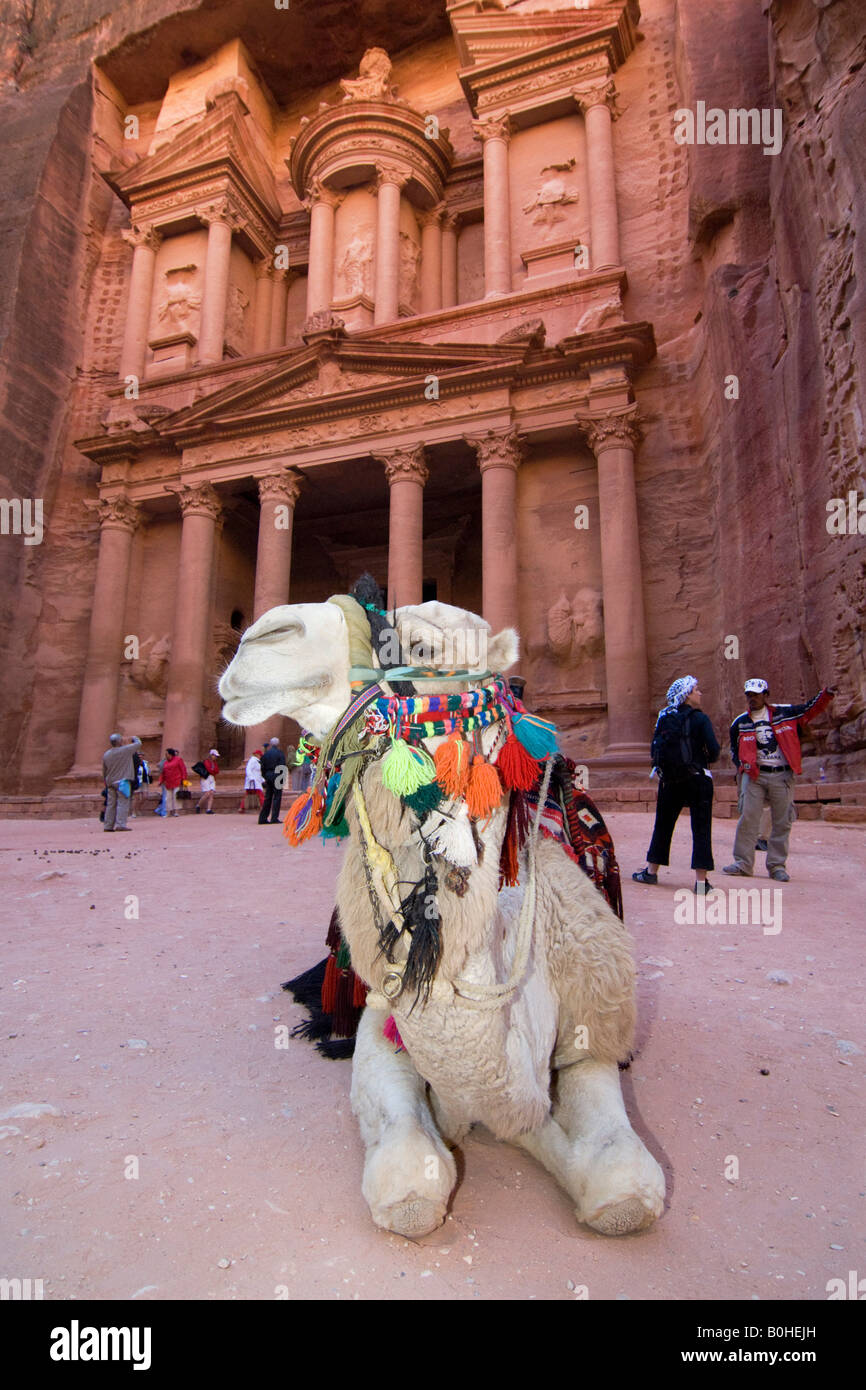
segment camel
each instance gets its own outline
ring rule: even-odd
[[[365,1149],[362,1191],[376,1226],[416,1240],[434,1231],[445,1219],[458,1174],[452,1152],[475,1123],[536,1157],[570,1196],[578,1221],[606,1235],[644,1231],[662,1214],[666,1186],[661,1168],[630,1126],[622,1098],[618,1065],[630,1056],[635,1020],[635,973],[630,935],[586,874],[553,840],[538,835],[538,815],[520,858],[520,887],[500,887],[499,866],[507,812],[504,804],[470,825],[465,805],[455,798],[444,814],[465,852],[464,867],[435,879],[442,954],[427,993],[403,988],[408,932],[398,932],[388,953],[382,948],[381,925],[400,900],[383,862],[401,884],[423,882],[427,869],[448,867],[431,849],[420,818],[386,787],[377,745],[388,741],[372,732],[345,806],[350,835],[338,880],[337,907],[353,968],[370,989],[357,1031],[350,1097]],[[380,664],[367,613],[351,598],[336,596],[325,603],[284,605],[269,610],[247,630],[219,685],[226,721],[247,727],[281,714],[295,719],[315,740],[328,740],[364,682],[378,678],[387,696],[395,688]],[[435,601],[396,609],[382,627],[399,646],[386,665],[409,667],[420,651],[425,666],[442,667],[441,653],[469,633],[473,650],[466,675],[431,682],[427,693],[478,691],[487,672],[505,673],[517,660],[520,641],[512,628],[495,634],[479,616]],[[482,762],[502,733],[493,723],[481,731]],[[384,1031],[391,1015],[403,1049]],[[426,741],[431,753],[445,741],[443,736]]]

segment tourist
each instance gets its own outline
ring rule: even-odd
[[[134,736],[130,743],[124,745],[121,734],[115,733],[110,736],[110,746],[103,755],[103,775],[106,792],[104,831],[110,833],[130,830],[126,823],[132,790],[135,780],[134,749],[141,746],[141,740]]]
[[[134,752],[134,778],[130,806],[130,819],[137,818],[136,805],[140,808],[144,801],[144,788],[150,784],[151,780],[149,765],[144,757]]]
[[[771,816],[771,827],[767,844],[766,867],[771,880],[789,882],[786,869],[791,826],[795,818],[794,777],[802,771],[799,730],[825,709],[836,694],[836,688],[825,688],[806,704],[770,704],[768,682],[762,678],[750,678],[744,685],[748,708],[733,721],[730,730],[731,755],[739,777],[738,822],[734,840],[733,863],[724,866],[723,872],[729,875],[752,876],[762,809],[768,803]]]
[[[256,748],[247,762],[245,772],[245,786],[239,809],[240,813],[245,813],[247,799],[250,793],[257,796],[260,812],[264,802],[264,793],[261,760],[263,750]]]
[[[166,792],[166,814],[173,816],[178,816],[177,801],[177,794],[187,777],[187,769],[177,749],[168,748],[162,766],[159,779]]]
[[[194,765],[193,770],[200,773],[200,799],[195,808],[196,814],[200,813],[204,806],[205,814],[213,814],[213,804],[216,785],[216,777],[219,773],[219,767],[216,760],[220,757],[218,750],[212,748],[203,762]]]
[[[278,737],[272,737],[269,742],[268,746],[261,759],[261,768],[264,780],[264,795],[258,820],[259,825],[278,823],[283,789],[288,783],[288,767],[286,757],[280,747]]]
[[[668,691],[665,706],[659,713],[652,745],[654,769],[660,776],[654,827],[645,869],[632,875],[636,882],[656,884],[659,865],[669,866],[671,840],[678,816],[686,805],[690,810],[692,841],[691,866],[696,872],[695,893],[704,895],[713,890],[706,874],[714,868],[711,842],[712,832],[713,781],[707,766],[718,758],[720,750],[711,722],[701,709],[702,697],[696,677],[686,676],[674,682]]]

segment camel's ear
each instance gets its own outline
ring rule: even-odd
[[[495,636],[489,638],[487,648],[487,665],[490,672],[501,673],[507,670],[517,662],[519,654],[519,637],[517,631],[512,628],[507,628]]]

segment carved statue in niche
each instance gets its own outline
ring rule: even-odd
[[[564,591],[548,612],[547,624],[549,648],[557,663],[577,666],[602,654],[604,636],[601,594],[593,588],[581,587],[570,602]]]
[[[399,294],[400,302],[414,308],[417,299],[419,266],[421,255],[421,249],[417,242],[405,232],[400,232],[400,273]]]
[[[144,640],[140,645],[138,659],[129,664],[129,678],[135,687],[162,699],[166,696],[168,680],[168,670],[171,652],[171,636],[166,634],[159,638],[152,635]]]
[[[226,311],[225,334],[226,342],[237,350],[243,352],[246,348],[246,326],[245,317],[250,301],[237,285],[231,284],[229,288]]]
[[[338,268],[338,272],[343,284],[345,295],[350,298],[360,295],[370,295],[370,275],[373,255],[370,240],[357,230],[352,240],[348,245]]]
[[[345,95],[343,100],[382,101],[390,99],[394,91],[390,83],[392,65],[386,50],[374,47],[366,51],[361,60],[358,79],[342,79],[340,85]]]
[[[562,207],[571,204],[576,204],[579,200],[579,195],[568,188],[562,174],[571,170],[577,161],[573,158],[565,163],[546,166],[540,171],[543,182],[531,201],[523,207],[526,215],[535,214],[531,217],[534,224],[548,227],[566,219]],[[545,180],[543,177],[546,172],[549,176]]]
[[[165,272],[165,287],[160,298],[157,315],[163,334],[167,336],[190,331],[190,321],[193,314],[197,313],[201,305],[201,296],[194,293],[194,281],[199,267],[194,264],[171,268]]]

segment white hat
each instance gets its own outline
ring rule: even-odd
[[[212,748],[209,753],[209,756],[214,756],[218,757],[221,756],[217,749]]]
[[[754,693],[759,694],[768,690],[768,684],[766,680],[759,678],[753,678],[746,681],[744,685],[744,691],[747,693]]]

